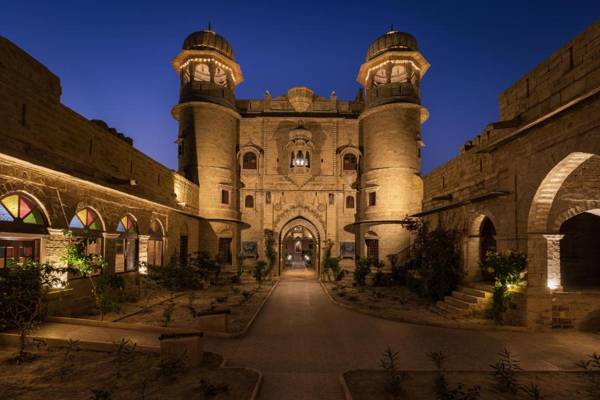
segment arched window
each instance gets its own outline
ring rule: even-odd
[[[245,208],[253,208],[254,206],[254,197],[251,195],[247,195],[245,198]]]
[[[92,231],[102,231],[102,225],[100,220],[96,212],[91,209],[87,207],[78,211],[75,215],[71,220],[69,224],[69,228],[78,229],[84,229]]]
[[[46,225],[45,219],[42,212],[34,201],[19,193],[4,196],[0,201],[0,221],[17,223],[35,225]]]
[[[41,240],[42,235],[46,233],[47,222],[45,217],[38,204],[32,199],[20,193],[13,193],[0,198],[0,232],[10,232],[10,234],[4,237],[0,233],[0,268],[5,268],[10,262],[24,262],[26,259],[39,260]]]
[[[405,65],[396,65],[392,67],[391,76],[391,81],[392,83],[399,82],[407,82],[408,80],[408,76]]]
[[[387,83],[387,73],[385,69],[386,68],[380,68],[376,73],[374,76],[373,80],[373,84],[376,86],[383,85]]]
[[[346,208],[350,209],[354,209],[355,207],[355,200],[353,196],[347,196],[346,199]]]
[[[227,77],[226,73],[222,68],[218,67],[217,67],[215,71],[215,74],[214,81],[217,85],[222,86],[226,86],[227,82]]]
[[[116,244],[115,267],[115,273],[124,272],[135,271],[138,260],[138,250],[139,244],[137,235],[138,231],[137,224],[134,218],[128,214],[121,218],[117,226],[117,231],[121,234],[119,239]]]
[[[593,288],[597,289],[600,285],[600,246],[598,246],[598,239],[600,236],[600,209],[593,209],[576,215],[565,221],[561,226],[559,232],[564,235],[559,245],[560,251],[560,267],[561,283],[563,287],[571,290],[575,290],[585,288]]]
[[[150,237],[148,241],[148,254],[147,261],[148,265],[159,266],[163,266],[163,238],[164,234],[163,229],[161,223],[157,219],[153,219],[148,230],[148,234]]]
[[[250,151],[243,154],[242,167],[244,169],[249,169],[253,170],[257,169],[257,159],[256,154]]]
[[[486,217],[483,221],[480,230],[480,260],[483,261],[488,253],[492,252],[496,252],[496,238],[495,240],[496,231],[494,225],[490,219]]]
[[[204,63],[199,63],[195,65],[194,74],[194,80],[197,81],[204,81],[209,82],[210,80],[210,70],[208,65]]]
[[[350,153],[347,154],[343,156],[343,170],[346,171],[353,171],[357,170],[357,158],[354,154]]]

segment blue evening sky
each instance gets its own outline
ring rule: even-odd
[[[134,139],[136,147],[171,168],[176,168],[176,145],[177,127],[169,112],[178,99],[178,79],[169,62],[179,52],[183,40],[190,32],[204,28],[210,20],[214,29],[231,43],[246,78],[237,91],[237,98],[261,98],[267,89],[276,97],[296,85],[308,85],[319,95],[328,96],[334,89],[340,99],[354,99],[358,88],[355,78],[370,43],[393,26],[416,36],[422,53],[432,65],[422,83],[422,102],[430,110],[430,119],[422,127],[425,142],[423,172],[427,172],[456,155],[460,146],[498,118],[497,97],[503,90],[600,17],[600,1],[385,1],[243,1],[34,1],[5,1],[0,10],[0,33],[28,52],[61,78],[64,103],[87,118],[101,119]]]

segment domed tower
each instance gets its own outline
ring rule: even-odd
[[[359,117],[360,127],[360,138],[363,151],[360,191],[361,198],[358,216],[359,227],[358,248],[361,256],[373,256],[389,265],[388,255],[402,253],[409,245],[409,234],[401,223],[404,218],[420,211],[422,196],[422,180],[420,174],[420,149],[422,145],[420,127],[428,116],[428,112],[420,103],[420,81],[430,65],[419,52],[416,39],[412,35],[392,30],[374,41],[369,47],[365,63],[361,66],[357,79],[365,89],[365,108]]]
[[[178,150],[179,172],[200,187],[199,206],[199,214],[209,221],[239,221],[237,161],[236,157],[239,133],[239,124],[240,116],[235,107],[235,87],[242,82],[243,78],[240,67],[235,61],[233,50],[227,41],[209,28],[205,30],[192,33],[184,40],[182,51],[173,59],[172,64],[180,77],[180,92],[179,103],[172,109],[172,114],[179,123]],[[206,250],[214,255],[223,249],[216,232],[212,238],[203,238],[203,242],[208,243]],[[230,223],[227,227],[217,226],[211,222],[212,231],[236,231]]]

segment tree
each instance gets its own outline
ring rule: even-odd
[[[62,260],[70,269],[75,271],[87,279],[90,284],[91,291],[94,298],[96,307],[100,313],[103,320],[105,309],[104,305],[112,302],[107,300],[108,293],[102,291],[97,286],[94,280],[94,274],[99,272],[103,273],[107,263],[101,255],[95,254],[86,254],[86,250],[88,246],[93,240],[89,235],[79,238],[75,238],[71,231],[67,230],[63,232],[68,239],[68,243],[65,247]]]
[[[330,278],[329,271],[333,275],[333,279],[337,279],[339,275],[340,271],[340,257],[332,257],[332,249],[335,242],[328,240],[325,247],[325,250],[323,266],[325,272]]]
[[[51,288],[62,286],[61,274],[65,271],[48,264],[40,264],[29,259],[22,263],[12,263],[6,268],[0,269],[0,330],[16,328],[19,332],[19,345],[18,354],[15,359],[18,364],[29,360],[32,356],[26,352],[26,343],[28,335],[40,324],[47,311],[47,294]]]
[[[265,256],[267,259],[267,266],[264,272],[264,276],[268,276],[271,272],[277,260],[277,256],[278,254],[275,248],[276,243],[274,231],[265,228],[264,233]]]

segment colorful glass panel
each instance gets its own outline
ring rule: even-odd
[[[83,229],[84,227],[84,226],[80,219],[77,215],[75,215],[70,222],[69,225],[70,228],[74,228]]]
[[[117,232],[137,232],[137,228],[135,220],[131,217],[131,216],[127,215],[123,217],[122,217],[118,224],[117,228]]]
[[[101,226],[98,220],[95,220],[89,227],[90,230],[101,230]]]
[[[18,194],[14,194],[7,196],[0,200],[0,220],[12,222],[21,222],[26,224],[45,225],[45,219],[35,202],[25,196]]]
[[[0,203],[0,221],[6,221],[10,222],[14,221],[14,218],[12,216],[4,206]]]
[[[2,202],[4,206],[12,216],[13,218],[17,218],[19,214],[18,210],[19,204],[19,196],[15,194],[16,195],[11,195],[4,198],[1,202]]]

